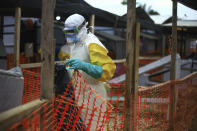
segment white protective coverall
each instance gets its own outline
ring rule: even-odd
[[[89,86],[96,91],[97,94],[101,96],[107,101],[107,93],[103,83],[109,80],[113,77],[116,67],[111,58],[107,55],[108,51],[107,50],[94,34],[90,33],[87,32],[87,23],[85,23],[77,35],[78,39],[79,37],[79,42],[75,43],[67,43],[62,47],[58,56],[60,60],[64,60],[67,58],[76,58],[82,61],[96,65],[101,66],[103,71],[101,77],[97,79],[96,79],[89,75],[85,72],[79,70],[82,75],[82,76]],[[65,22],[65,27],[77,27],[82,24],[85,20],[83,16],[76,14],[74,14],[67,18]],[[88,104],[93,106],[93,98],[91,98],[88,102],[88,98],[83,94],[87,95],[88,91],[90,90],[86,90],[86,94],[84,93],[80,93],[79,100],[77,103],[79,107],[80,106],[81,106],[83,102],[86,106]],[[98,121],[99,111],[98,111],[94,113],[94,117],[90,127],[89,130],[99,130],[101,123],[102,119],[100,119],[98,123]],[[84,120],[85,114],[87,110],[85,107],[82,111],[81,116],[82,120]],[[107,105],[103,106],[102,107],[102,112],[105,112],[106,110]],[[86,118],[85,122],[86,126],[88,125],[89,121],[90,118]],[[96,106],[100,107],[101,103],[98,99]],[[68,71],[71,77],[72,74],[74,70],[70,70]],[[75,94],[79,94],[79,89],[75,89]],[[91,113],[91,110],[87,112]],[[103,114],[104,116],[104,113],[102,113],[101,118]]]

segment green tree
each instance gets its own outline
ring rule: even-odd
[[[122,0],[121,4],[126,5],[127,5],[127,0]],[[136,2],[136,5],[139,5],[139,2]]]
[[[159,15],[159,13],[157,11],[153,10],[151,6],[147,7],[147,5],[145,4],[141,5],[141,3],[138,7],[142,8],[143,9],[148,13],[146,14],[153,15]]]
[[[151,10],[148,11],[148,14],[151,15],[160,15],[158,12],[151,9]]]
[[[123,0],[121,3],[121,4],[126,5],[127,4],[127,0]]]
[[[146,4],[143,4],[143,5],[138,2],[136,3],[137,7],[139,7],[143,9],[148,13],[146,14],[153,15],[160,15],[157,11],[153,10],[151,6],[148,7],[148,9]],[[126,5],[127,5],[127,0],[122,0],[121,4]]]

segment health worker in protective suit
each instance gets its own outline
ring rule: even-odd
[[[66,60],[65,64],[69,66],[68,69],[71,78],[72,73],[75,69],[79,71],[84,79],[90,87],[96,91],[96,93],[102,97],[107,100],[107,93],[103,83],[109,80],[113,77],[116,67],[116,66],[112,60],[108,55],[108,51],[95,35],[89,32],[88,31],[87,27],[86,27],[88,23],[86,22],[84,17],[78,14],[73,14],[66,19],[65,23],[64,34],[65,32],[66,43],[61,49],[58,55],[59,59],[62,60]],[[89,124],[88,126],[89,121],[87,121],[91,118],[86,118],[85,123],[86,127],[91,126],[87,129],[92,130],[99,130],[99,128],[102,128],[101,125],[103,120],[98,121],[99,111],[95,112],[94,113],[94,117],[91,123],[91,125]],[[82,100],[85,96],[82,96],[85,93],[81,93],[81,98],[79,102],[77,104],[81,106],[82,102],[89,105],[93,104],[93,100],[88,100],[88,98],[84,98],[87,100]],[[83,109],[81,115],[82,119],[84,119],[85,117],[85,112],[87,112],[87,109]],[[107,106],[102,106],[102,112],[106,111]],[[100,107],[99,102],[97,102],[97,107],[99,108]],[[76,88],[75,94],[79,93]],[[89,110],[88,113],[90,113]]]

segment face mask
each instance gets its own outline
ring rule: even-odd
[[[79,40],[79,38],[77,38],[77,34],[75,33],[66,33],[65,36],[68,44],[69,43],[77,43]]]

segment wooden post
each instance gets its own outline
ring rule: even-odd
[[[126,65],[127,63],[126,70],[126,83],[125,104],[125,117],[124,130],[127,131],[131,131],[135,128],[134,127],[135,118],[133,118],[133,113],[135,116],[135,110],[133,110],[132,105],[134,101],[134,99],[133,94],[134,96],[136,91],[135,84],[135,71],[134,73],[135,65],[136,65],[134,55],[135,57],[134,47],[135,49],[136,31],[136,0],[128,0],[127,3],[127,31],[126,50]]]
[[[180,51],[181,49],[180,56],[181,54],[181,59],[184,55],[184,50],[183,52],[184,46],[183,38],[184,36],[183,37],[184,29],[183,31],[184,27],[182,27],[181,30],[181,40],[180,45],[181,43],[180,49],[181,47]]]
[[[95,15],[93,15],[95,14],[91,15],[90,20],[90,32],[94,34],[94,29],[95,19]]]
[[[132,91],[132,95],[134,95],[135,96],[133,100],[132,100],[134,103],[134,107],[133,109],[135,110],[132,110],[132,114],[135,116],[133,116],[134,120],[133,118],[132,123],[135,123],[135,125],[132,125],[132,129],[135,130],[135,127],[136,129],[138,125],[137,124],[136,120],[137,116],[136,117],[137,113],[137,109],[138,95],[138,84],[139,68],[139,52],[140,36],[140,23],[136,23],[136,36],[134,48],[134,56],[133,60],[134,59],[133,73],[134,79],[133,77],[134,81]]]
[[[162,35],[162,57],[166,56],[165,55],[165,48],[166,40],[166,36],[164,35]]]
[[[172,0],[173,2],[173,10],[172,14],[173,12],[172,23],[172,47],[171,62],[170,75],[170,79],[172,82],[170,89],[170,119],[169,121],[170,125],[170,129],[173,130],[174,130],[175,118],[175,95],[176,97],[175,92],[176,94],[175,90],[175,86],[173,81],[176,79],[176,61],[177,45],[177,0]]]
[[[171,80],[175,80],[175,70],[176,66],[175,64],[176,60],[177,46],[177,0],[173,0],[173,14],[172,23],[173,21],[172,26],[172,48],[171,63],[171,69],[170,78]]]
[[[20,7],[16,7],[15,12],[15,36],[14,51],[14,62],[15,66],[19,66],[20,62],[20,33],[21,19],[21,9]]]
[[[186,40],[187,36],[186,38],[186,33],[184,33],[183,42],[183,56],[187,55],[186,54]]]
[[[41,33],[41,62],[42,60],[41,69],[41,99],[46,99],[51,100],[53,96],[54,78],[54,43],[54,28],[53,30],[54,24],[54,16],[55,0],[42,0],[42,8]]]

